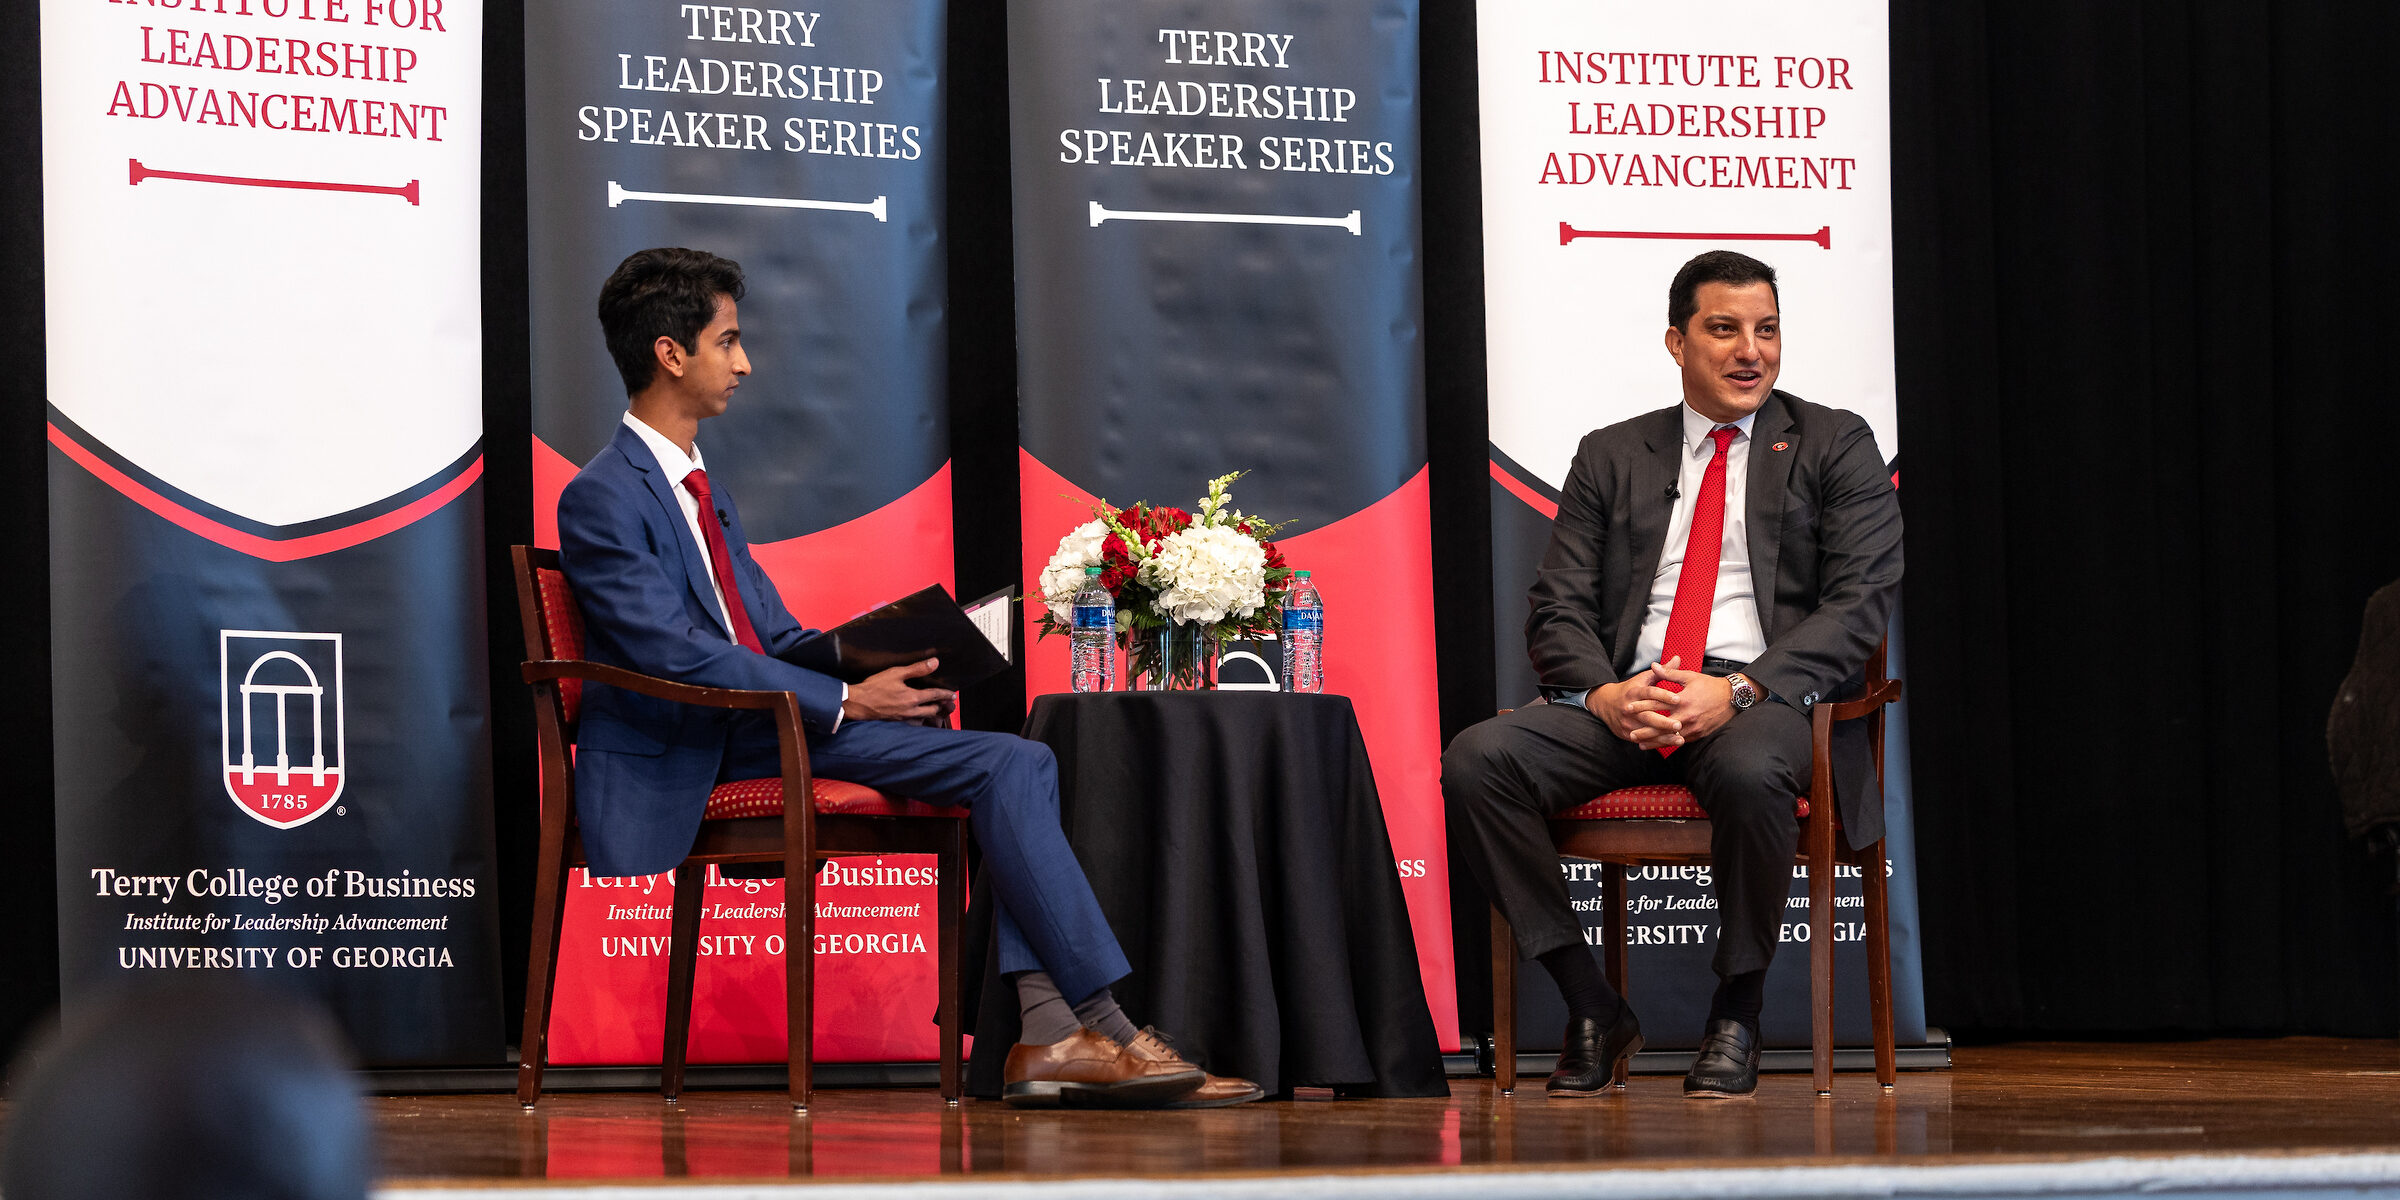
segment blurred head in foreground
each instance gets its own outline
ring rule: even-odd
[[[317,1006],[302,998],[227,982],[182,983],[130,993],[86,1005],[30,1047],[11,1072],[12,1087],[0,1156],[0,1192],[9,1200],[234,1200],[358,1200],[367,1194],[372,1157],[359,1088],[341,1035]]]

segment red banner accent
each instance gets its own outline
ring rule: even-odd
[[[825,1062],[937,1060],[936,884],[859,886],[820,878],[814,1056]],[[549,1061],[560,1064],[656,1063],[663,1043],[670,876],[592,879],[573,871],[563,922]],[[824,627],[929,584],[953,587],[950,471],[947,463],[925,482],[880,510],[808,536],[750,547],[789,609],[804,625]],[[692,1063],[780,1062],[784,1059],[783,880],[725,881],[713,877],[705,892],[689,1054]],[[533,444],[537,539],[556,545],[556,502],[575,468],[537,438]],[[841,864],[917,868],[930,880],[934,857],[897,855],[837,860]],[[910,917],[836,916],[847,908],[912,909]]]
[[[1646,239],[1659,240],[1695,240],[1715,242],[1738,241],[1802,241],[1815,243],[1824,249],[1831,249],[1831,231],[1828,225],[1812,233],[1727,233],[1636,231],[1590,231],[1577,229],[1562,220],[1559,224],[1560,245],[1565,246],[1579,238]]]
[[[240,531],[200,514],[138,482],[73,440],[54,424],[47,424],[48,440],[75,463],[144,508],[197,536],[268,562],[289,562],[344,550],[401,529],[443,508],[478,481],[483,471],[484,459],[479,455],[442,488],[403,507],[347,527],[282,541]]]
[[[531,439],[531,464],[535,522],[535,545],[556,550],[559,545],[556,513],[558,500],[568,482],[578,473],[580,468],[537,436]]]
[[[1546,519],[1555,520],[1557,515],[1557,505],[1518,479],[1497,461],[1489,462],[1490,476],[1512,494],[1542,514]]]
[[[1327,605],[1326,655],[1328,690],[1351,697],[1374,771],[1408,906],[1431,1017],[1445,1052],[1459,1049],[1442,800],[1439,789],[1440,728],[1437,702],[1427,473],[1423,471],[1375,504],[1331,525],[1278,542],[1293,567],[1307,567]],[[1068,657],[1064,638],[1035,641],[1040,608],[1038,577],[1065,532],[1089,520],[1094,498],[1023,450],[1019,451],[1027,621],[1027,695],[1069,691]],[[1176,503],[1176,497],[1149,496],[1154,502]]]
[[[420,181],[413,179],[402,185],[381,185],[221,175],[149,168],[137,159],[128,159],[128,185],[137,186],[147,179],[154,178],[251,187],[361,193],[391,195],[406,199],[412,207],[420,204]]]

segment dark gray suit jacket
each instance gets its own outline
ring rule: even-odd
[[[1866,660],[1884,636],[1902,574],[1902,523],[1897,494],[1868,425],[1860,416],[1772,391],[1752,425],[1744,502],[1749,551],[1767,649],[1745,673],[1806,715],[1818,701],[1857,692]],[[1667,493],[1677,479],[1682,437],[1680,404],[1594,431],[1580,443],[1536,581],[1526,631],[1531,658],[1544,688],[1579,690],[1630,677],[1645,665],[1632,662],[1674,503]],[[1863,723],[1837,724],[1834,748],[1836,785],[1847,841],[1858,848],[1882,837],[1883,815]]]

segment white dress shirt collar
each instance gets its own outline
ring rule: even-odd
[[[688,456],[673,442],[628,411],[623,416],[622,423],[637,433],[652,453],[671,485],[680,485],[692,470],[705,469],[702,454],[696,443]]]
[[[1708,436],[1720,423],[1698,413],[1687,402],[1679,406],[1683,430],[1683,448],[1687,455],[1713,451],[1713,440]],[[1737,440],[1748,437],[1758,414],[1755,410],[1731,424],[1738,431]]]

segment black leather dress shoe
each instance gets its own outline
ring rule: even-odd
[[[1711,1098],[1730,1098],[1752,1095],[1756,1089],[1761,1047],[1755,1031],[1735,1020],[1727,1018],[1708,1022],[1700,1051],[1684,1082],[1686,1097]]]
[[[1640,1050],[1643,1044],[1639,1022],[1629,1005],[1623,1004],[1614,1023],[1605,1028],[1593,1017],[1569,1018],[1559,1063],[1544,1087],[1550,1097],[1587,1097],[1600,1094],[1612,1086],[1616,1064]]]

